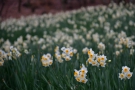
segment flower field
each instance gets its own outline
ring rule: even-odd
[[[118,5],[112,3],[107,6],[100,6],[81,8],[81,9],[58,13],[54,15],[50,14],[41,15],[39,16],[35,15],[26,17],[22,17],[19,19],[8,19],[0,23],[0,90],[135,90],[135,54],[134,50],[135,46],[135,5],[131,4],[126,4],[121,3]]]

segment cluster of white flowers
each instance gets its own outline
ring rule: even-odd
[[[124,45],[128,48],[131,48],[132,47],[134,42],[128,38],[122,38],[124,37],[120,38],[119,44],[123,44]]]
[[[103,55],[99,55],[95,54],[93,50],[91,49],[88,50],[88,55],[89,57],[87,61],[89,64],[92,64],[92,66],[97,66],[98,68],[100,64],[101,67],[105,67],[107,58],[105,58],[107,57]]]
[[[62,57],[59,50],[59,46],[56,46],[55,51],[55,57],[58,61],[58,62],[62,63],[63,61]]]
[[[41,59],[42,65],[46,67],[50,66],[50,64],[51,66],[53,62],[51,54],[47,53],[48,54],[44,54]]]
[[[86,83],[88,80],[86,78],[87,75],[86,75],[88,71],[86,67],[82,64],[82,66],[80,70],[76,70],[75,68],[74,73],[74,75],[75,79],[79,82]]]
[[[62,52],[62,54],[60,54],[59,48],[58,45],[55,49],[55,56],[58,61],[58,62],[62,63],[63,61],[62,57],[63,59],[64,57],[65,61],[70,61],[72,59],[70,58],[74,56],[73,55],[77,53],[77,50],[72,48],[72,47],[67,48],[63,47],[61,48]]]
[[[7,52],[11,51],[10,50],[10,48],[11,44],[9,40],[7,40],[3,42],[2,48]]]
[[[85,55],[87,53],[89,49],[86,47],[85,48],[84,47],[82,51]]]
[[[121,80],[124,79],[130,79],[132,76],[133,72],[130,72],[130,68],[126,66],[123,66],[122,69],[122,73],[119,73],[119,77]]]
[[[10,52],[8,54],[8,58],[9,60],[16,59],[21,56],[21,53],[17,50],[18,49],[12,46],[10,46]]]
[[[9,60],[16,59],[21,56],[21,54],[15,47],[11,46],[10,47],[10,51],[11,52],[7,53],[2,50],[0,50],[0,66],[3,66],[4,62],[4,60]]]
[[[115,47],[116,51],[115,52],[116,56],[120,55],[123,51],[123,47],[126,47],[130,49],[130,54],[131,56],[134,52],[134,48],[133,48],[135,45],[134,39],[135,37],[133,35],[129,37],[127,37],[126,32],[122,31],[121,32],[117,34],[117,38],[115,38],[114,42],[115,40]]]
[[[3,66],[4,62],[4,61],[7,57],[7,54],[2,50],[0,50],[0,66]]]
[[[67,48],[63,47],[61,48],[62,52],[62,56],[66,61],[70,61],[71,60],[71,56],[72,58],[74,54],[77,53],[77,50],[72,48],[72,47]]]
[[[98,49],[102,51],[105,50],[105,46],[101,41],[98,45]]]

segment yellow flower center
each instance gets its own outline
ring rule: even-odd
[[[91,53],[89,49],[88,54],[89,56]]]
[[[52,63],[53,62],[50,62],[50,66]]]
[[[80,78],[75,79],[79,82],[80,82]]]
[[[102,57],[101,59],[103,62],[104,58],[104,57]]]
[[[129,77],[131,77],[131,74],[126,75]]]
[[[81,74],[82,79],[84,76],[84,74]]]
[[[94,65],[97,63],[94,61],[91,63]]]
[[[74,76],[77,76],[79,74],[76,72],[74,72]]]
[[[93,54],[90,54],[90,58],[93,58]]]
[[[85,83],[85,80],[82,80],[82,83]]]
[[[97,61],[100,62],[101,58],[98,58]]]
[[[43,60],[47,60],[47,58],[43,57],[42,58]]]
[[[73,56],[73,52],[72,53],[71,51],[70,56]]]
[[[88,62],[92,62],[92,59],[90,58],[89,57]]]
[[[81,70],[82,73],[85,73],[85,70]]]
[[[124,72],[128,72],[128,69],[126,68],[125,67]]]
[[[122,74],[119,76],[123,78],[124,76],[124,74]]]
[[[104,66],[104,63],[102,62],[99,63],[101,64],[99,65]]]
[[[69,61],[69,58],[66,58],[66,61]]]
[[[67,53],[70,51],[68,49],[64,51]]]

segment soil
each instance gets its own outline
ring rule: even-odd
[[[4,20],[8,18],[20,18],[22,16],[34,15],[33,14],[39,15],[47,13],[52,13],[54,14],[58,12],[70,10],[77,9],[81,7],[91,6],[100,5],[98,4],[107,5],[112,1],[110,0],[0,0],[0,16],[2,20]],[[117,0],[115,1],[119,1],[121,0]],[[130,0],[125,0],[128,1]]]

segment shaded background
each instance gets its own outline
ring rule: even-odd
[[[111,2],[113,1],[118,4],[122,1],[124,1],[122,0],[0,0],[0,16],[2,20],[4,20],[11,17],[16,18],[18,18],[22,16],[25,16],[34,14],[39,15],[47,13],[53,13],[53,14],[57,12],[70,10],[75,9],[77,9],[81,7],[91,6],[100,5],[107,5]],[[124,3],[134,2],[135,0],[124,0],[126,2]]]

